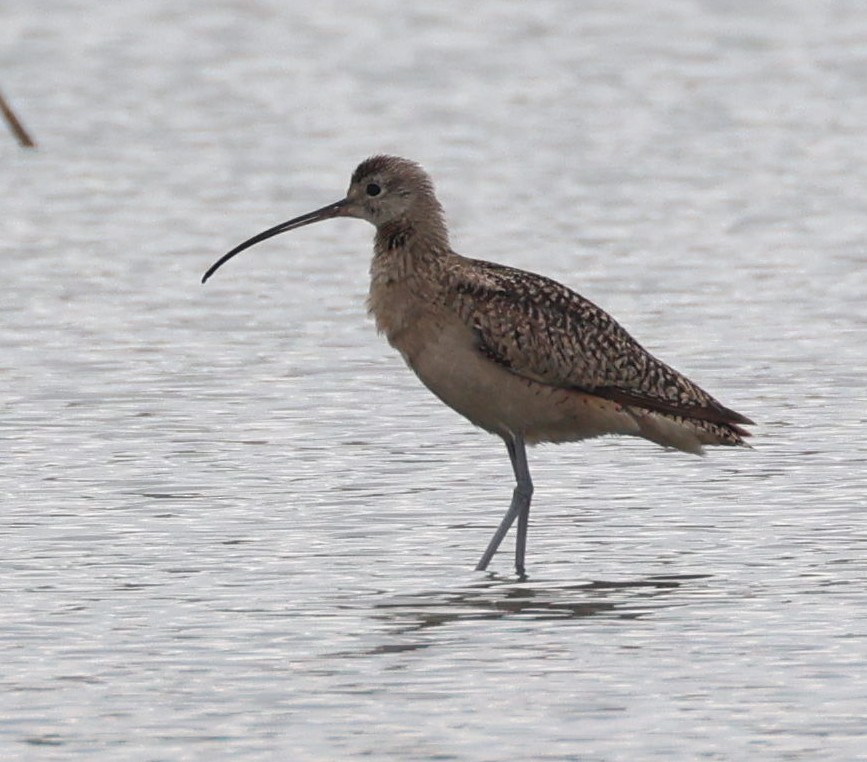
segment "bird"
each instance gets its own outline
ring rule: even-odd
[[[510,504],[475,569],[484,572],[510,529],[517,519],[514,564],[517,575],[524,579],[529,512],[534,488],[527,462],[526,445],[578,441],[609,434],[640,437],[667,448],[702,455],[704,445],[750,446],[745,441],[753,421],[720,403],[699,386],[649,353],[608,313],[568,287],[548,277],[501,264],[462,256],[451,248],[445,216],[429,175],[418,163],[398,156],[376,155],[362,161],[353,172],[345,198],[265,230],[231,249],[204,273],[202,284],[235,255],[276,235],[332,218],[359,218],[375,226],[367,308],[377,327],[431,393],[479,428],[504,440],[516,481]]]

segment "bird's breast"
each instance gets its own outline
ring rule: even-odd
[[[412,282],[381,277],[372,279],[368,302],[368,311],[374,318],[378,331],[384,334],[392,346],[399,350],[409,364],[413,366],[413,358],[423,351],[426,345],[434,341],[441,325],[442,318],[432,296]]]

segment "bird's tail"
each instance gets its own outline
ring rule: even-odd
[[[639,435],[662,446],[669,447],[696,454],[703,454],[703,445],[741,446],[750,447],[745,438],[750,436],[750,432],[735,423],[722,423],[661,413],[632,407],[630,411],[639,425]]]

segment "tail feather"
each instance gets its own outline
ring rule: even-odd
[[[629,407],[629,411],[639,425],[639,435],[662,446],[669,447],[696,454],[702,454],[704,445],[740,446],[749,447],[744,438],[751,436],[750,432],[735,423],[710,421],[661,413],[639,408]]]

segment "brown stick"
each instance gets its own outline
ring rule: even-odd
[[[3,97],[2,93],[0,93],[0,110],[5,118],[11,130],[22,147],[35,148],[35,143],[25,129]]]

